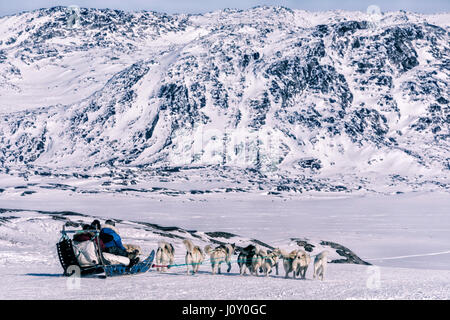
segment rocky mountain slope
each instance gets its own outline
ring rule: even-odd
[[[314,13],[280,7],[258,7],[247,10],[225,10],[199,15],[170,15],[152,12],[129,13],[111,10],[81,9],[76,28],[67,23],[72,14],[63,6],[0,18],[0,171],[9,174],[17,173],[57,175],[62,172],[94,172],[100,168],[114,172],[136,168],[143,172],[202,172],[257,181],[276,180],[279,186],[297,186],[324,179],[335,186],[326,190],[339,191],[338,184],[344,189],[369,189],[375,179],[384,179],[383,184],[408,182],[419,186],[428,183],[447,190],[450,165],[449,126],[450,122],[449,103],[450,48],[448,14],[430,16],[403,12],[384,13],[380,18],[357,12],[332,12]]]

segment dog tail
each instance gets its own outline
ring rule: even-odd
[[[158,251],[160,249],[164,249],[166,245],[166,242],[162,241],[159,241],[158,244]]]
[[[227,251],[227,256],[230,257],[233,255],[234,251],[234,246],[230,244],[226,244],[225,246]]]
[[[282,255],[281,250],[278,248],[277,248],[272,251],[271,252],[272,254],[278,257]]]
[[[173,256],[174,252],[174,248],[172,244],[168,243],[166,244],[166,248]]]
[[[209,255],[210,255],[213,250],[211,246],[212,245],[206,245],[204,249],[205,253]]]
[[[267,252],[263,249],[261,247],[257,246],[255,251],[255,255],[263,256],[267,256]]]
[[[173,245],[164,241],[159,241],[158,244],[158,251],[166,249],[169,253],[174,254],[174,249]]]
[[[326,258],[329,254],[329,251],[326,250],[321,252],[317,255],[316,254],[315,260],[326,259]]]
[[[193,245],[192,241],[188,240],[190,239],[187,239],[183,240],[183,243],[186,247],[188,253],[192,253],[194,249],[194,245]]]

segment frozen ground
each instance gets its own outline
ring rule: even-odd
[[[328,279],[322,282],[311,280],[311,269],[307,274],[307,280],[287,280],[281,277],[257,278],[250,276],[240,277],[234,268],[230,274],[212,276],[206,269],[195,276],[188,276],[180,270],[161,275],[154,271],[140,275],[109,279],[81,279],[79,290],[75,282],[59,276],[60,269],[56,266],[43,265],[33,268],[28,267],[21,270],[22,274],[11,268],[2,269],[2,287],[8,286],[8,290],[2,290],[1,299],[195,299],[351,299],[450,299],[450,272],[396,268],[380,268],[380,287],[368,288],[367,283],[370,273],[365,266],[333,264],[329,268]]]
[[[416,193],[386,196],[358,196],[338,198],[324,195],[296,198],[255,195],[221,197],[204,195],[173,199],[169,197],[143,198],[124,195],[69,195],[57,191],[33,197],[8,196],[0,198],[0,208],[17,209],[22,210],[2,210],[0,214],[0,298],[5,299],[276,299],[450,299],[450,293],[450,231],[450,201],[447,193]],[[185,250],[181,242],[182,237],[189,237],[202,246],[212,239],[207,232],[224,231],[237,236],[217,239],[242,245],[252,239],[257,239],[273,246],[290,249],[298,246],[291,238],[301,238],[317,244],[322,240],[332,241],[346,246],[362,258],[375,266],[330,263],[325,282],[313,281],[311,267],[307,273],[307,280],[284,279],[282,265],[280,275],[267,277],[238,276],[238,267],[234,264],[230,274],[212,276],[208,264],[202,265],[200,275],[186,276],[184,266],[173,268],[166,274],[159,274],[154,271],[142,275],[108,279],[81,279],[79,290],[74,280],[61,277],[61,268],[57,260],[55,248],[61,226],[69,220],[76,222],[90,222],[93,217],[117,219],[124,241],[141,245],[146,253],[155,248],[158,240],[163,239],[174,242],[176,250],[176,263],[184,263]],[[183,228],[164,232],[147,223]],[[60,213],[65,210],[80,213],[88,216]],[[319,244],[313,253],[322,249]]]

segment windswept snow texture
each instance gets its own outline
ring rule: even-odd
[[[0,209],[0,298],[5,299],[283,299],[450,299],[449,209],[450,205],[447,194],[411,194],[376,197],[337,199],[315,199],[296,201],[245,199],[224,200],[219,198],[193,202],[181,200],[146,201],[142,199],[126,197],[109,197],[105,199],[74,199],[49,203],[47,199],[25,201],[15,205],[41,207],[48,210]],[[63,224],[69,229],[79,229],[82,223],[90,223],[94,218],[90,212],[96,212],[99,219],[114,218],[125,243],[132,243],[142,246],[144,256],[157,247],[158,241],[163,240],[175,244],[175,265],[165,275],[152,270],[145,274],[111,279],[82,278],[79,283],[73,278],[63,278],[55,247]],[[264,248],[279,247],[288,251],[295,249],[307,249],[313,255],[325,249],[331,252],[329,261],[342,262],[337,243],[373,265],[329,262],[325,281],[312,280],[312,263],[306,274],[306,280],[284,278],[284,270],[281,263],[279,276],[274,273],[268,277],[240,276],[235,254],[231,272],[213,276],[207,259],[196,276],[187,275],[184,259],[186,251],[182,243],[186,237],[202,247],[207,244],[234,243],[240,248],[252,243]],[[14,202],[3,201],[1,205],[14,206]],[[77,212],[64,210],[75,207]]]
[[[368,14],[353,12],[333,12],[311,13],[279,7],[258,7],[244,11],[224,10],[200,15],[169,15],[152,12],[129,13],[115,10],[80,9],[79,27],[73,28],[68,24],[70,15],[65,7],[56,7],[0,18],[0,168],[4,173],[14,169],[33,175],[39,167],[53,174],[64,173],[70,168],[77,168],[78,172],[100,168],[210,168],[213,175],[217,168],[234,168],[235,172],[223,170],[242,181],[263,181],[255,190],[302,192],[311,188],[329,191],[360,190],[380,190],[371,186],[381,175],[387,184],[409,184],[408,188],[447,189],[449,168],[449,38],[448,15],[423,15],[401,12],[386,13],[376,19]],[[311,187],[307,179],[322,182]],[[267,186],[265,178],[278,182]]]

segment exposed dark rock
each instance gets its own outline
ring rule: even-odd
[[[354,253],[349,249],[339,244],[333,242],[327,241],[321,241],[320,244],[324,246],[329,246],[334,249],[336,249],[336,252],[340,255],[344,257],[346,259],[333,260],[332,263],[349,263],[356,264],[371,265],[371,264],[365,261],[360,258]]]

